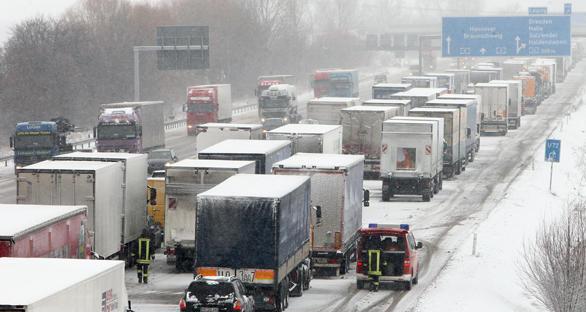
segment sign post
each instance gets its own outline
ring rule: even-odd
[[[546,141],[545,152],[545,161],[551,163],[550,172],[550,176],[549,187],[551,193],[552,187],[553,167],[553,163],[556,162],[560,163],[561,141],[562,140],[552,139],[547,139]]]

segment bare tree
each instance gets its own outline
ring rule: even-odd
[[[549,223],[544,223],[536,236],[535,242],[528,244],[524,247],[524,259],[520,266],[521,271],[524,277],[524,288],[547,309],[554,312],[577,312],[586,310],[586,201],[576,201],[569,205],[569,211],[561,218]]]

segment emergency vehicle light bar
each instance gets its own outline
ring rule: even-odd
[[[384,224],[370,223],[368,226],[368,228],[372,229],[379,228],[398,228],[400,229],[409,231],[409,224]]]

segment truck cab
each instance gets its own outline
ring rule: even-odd
[[[213,84],[209,85],[192,86],[187,88],[187,101],[183,109],[186,114],[186,119],[188,135],[197,135],[196,126],[198,125],[213,122],[231,122],[232,109],[231,88],[231,84]]]
[[[142,129],[140,125],[138,114],[130,107],[124,108],[107,108],[102,111],[99,117],[95,135],[96,139],[96,147],[99,152],[123,152],[138,153],[142,152],[142,145],[141,141],[142,133]]]
[[[331,69],[327,70],[317,70],[312,76],[311,86],[314,88],[314,97],[318,98],[323,97],[358,97],[359,93],[359,83],[358,70]]]
[[[259,100],[259,108],[260,118],[263,125],[263,129],[267,131],[272,130],[288,123],[297,123],[300,118],[300,116],[297,111],[297,107],[296,90],[294,86],[289,84],[276,84],[263,91]]]
[[[359,241],[357,249],[357,267],[356,271],[357,285],[357,289],[363,289],[367,283],[370,283],[371,288],[377,290],[379,283],[401,283],[406,290],[410,290],[414,284],[418,284],[419,272],[419,260],[417,251],[423,247],[421,242],[416,242],[408,224],[393,225],[381,224],[369,224],[368,228],[364,228],[359,231]]]
[[[14,152],[14,162],[16,168],[21,167],[42,161],[50,159],[54,156],[64,152],[73,150],[71,144],[67,143],[67,133],[73,131],[73,126],[68,123],[69,127],[60,126],[57,122],[51,121],[31,121],[29,122],[21,122],[16,125],[14,134],[10,139],[10,145]]]

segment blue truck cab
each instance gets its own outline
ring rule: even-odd
[[[23,167],[31,164],[50,159],[54,156],[66,151],[71,151],[72,147],[66,141],[66,134],[60,131],[58,124],[53,121],[31,121],[29,122],[19,122],[16,126],[14,135],[10,139],[10,145],[14,152],[14,160],[15,168]]]

